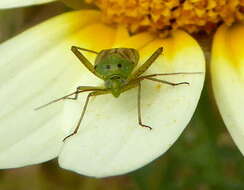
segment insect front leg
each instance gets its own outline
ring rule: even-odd
[[[131,76],[130,78],[129,76],[129,81],[137,78],[147,70],[153,63],[161,54],[163,50],[163,48],[161,47],[159,48],[147,59],[145,63],[138,68]]]
[[[77,46],[72,46],[71,49],[74,48],[78,49],[82,51],[86,51],[92,53],[98,54],[99,53],[93,50],[88,49],[79,47]]]
[[[93,53],[97,53],[97,52],[90,50],[85,49],[77,47],[78,46],[73,46],[72,45],[71,50],[77,57],[86,68],[96,76],[97,76],[97,77],[102,79],[102,77],[95,71],[94,67],[90,61],[78,50],[83,50],[88,51]]]
[[[99,90],[94,90],[94,91],[89,93],[87,97],[83,108],[81,114],[80,119],[79,119],[75,129],[70,135],[66,136],[63,140],[64,143],[65,141],[65,140],[74,135],[78,132],[80,126],[85,114],[90,98],[90,97],[95,96],[106,94],[111,92],[107,91],[109,90],[97,91]]]

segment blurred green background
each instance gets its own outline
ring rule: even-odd
[[[43,164],[16,169],[6,170],[0,170],[0,190],[67,190],[131,190],[210,190],[244,190],[244,158],[234,144],[222,121],[215,104],[212,92],[209,72],[207,72],[205,86],[197,109],[189,125],[174,145],[162,156],[147,166],[127,175],[102,179],[96,179],[82,176],[59,168],[56,159]],[[0,42],[4,41],[32,26],[57,14],[71,10],[60,3],[50,3],[52,4],[31,7],[5,10],[0,10]],[[211,37],[201,36],[197,36],[205,51],[207,57],[209,57],[209,53]]]

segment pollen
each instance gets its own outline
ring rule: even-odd
[[[130,32],[134,33],[146,30],[158,31],[163,33],[175,29],[182,29],[190,33],[196,33],[200,31],[209,33],[215,29],[219,24],[224,23],[229,25],[236,21],[240,21],[244,20],[244,0],[86,0],[87,2],[96,4],[102,11],[103,17],[102,17],[105,22],[110,24],[117,23],[127,26]]]

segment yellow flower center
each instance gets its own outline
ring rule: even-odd
[[[236,21],[244,20],[244,0],[85,0],[90,3],[94,3],[102,10],[104,21],[108,23],[118,23],[126,25],[131,32],[136,32],[144,30],[163,31],[180,28],[192,33],[201,31],[210,32],[218,25],[223,22],[230,24]]]

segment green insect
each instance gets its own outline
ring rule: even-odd
[[[139,58],[139,54],[136,49],[128,48],[120,48],[106,49],[99,52],[78,47],[72,45],[71,50],[77,57],[86,68],[96,76],[104,81],[104,87],[88,86],[78,86],[75,92],[72,93],[58,99],[52,101],[35,109],[36,110],[40,109],[46,106],[51,104],[62,100],[67,99],[77,100],[79,94],[83,92],[90,92],[87,97],[79,120],[75,129],[71,134],[65,137],[63,141],[77,133],[80,126],[82,120],[85,114],[89,101],[90,97],[95,96],[107,94],[112,94],[116,98],[120,96],[120,94],[133,88],[138,87],[137,105],[138,115],[138,122],[140,126],[145,128],[152,129],[150,126],[146,125],[142,122],[141,113],[141,81],[148,80],[174,86],[184,84],[190,84],[186,82],[175,83],[155,78],[157,76],[167,75],[190,74],[195,74],[200,72],[187,72],[152,74],[141,76],[153,63],[161,54],[163,50],[163,47],[158,48],[139,68],[135,70],[136,65],[138,64]],[[94,66],[79,50],[86,51],[92,53],[97,54]]]

